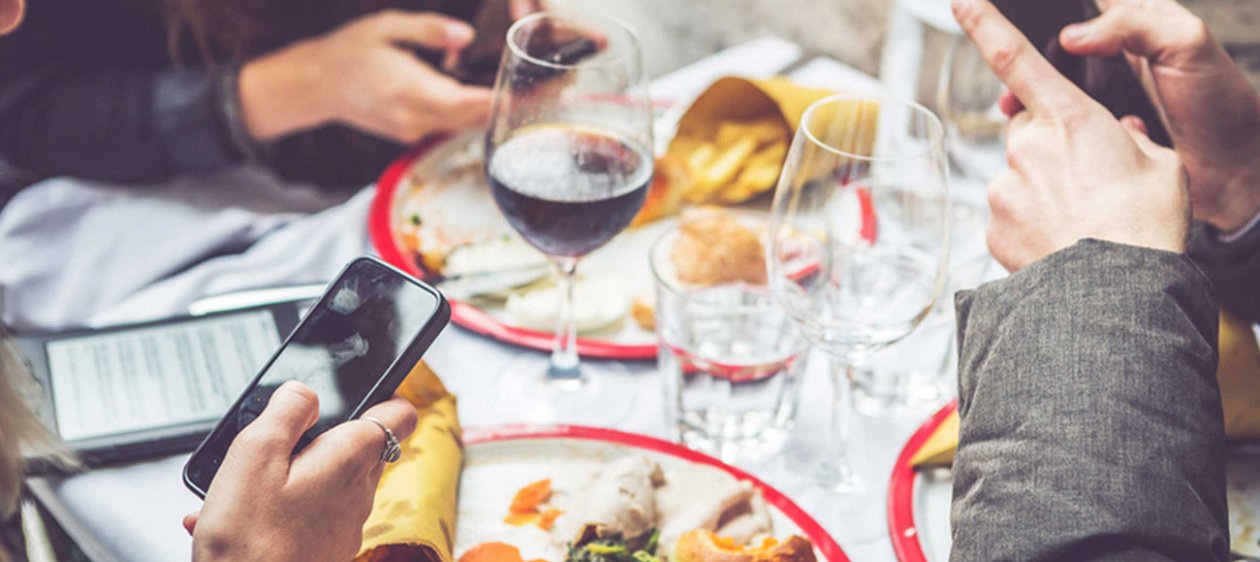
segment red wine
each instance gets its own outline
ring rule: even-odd
[[[595,128],[567,125],[547,125],[523,129],[493,149],[486,168],[494,198],[508,221],[527,241],[546,254],[554,256],[580,257],[603,245],[628,225],[643,205],[651,178],[653,161],[648,150],[616,135]]]

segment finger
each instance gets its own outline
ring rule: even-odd
[[[1002,93],[998,100],[998,105],[1003,114],[1010,118],[1021,112],[1025,109],[1022,103],[1008,90]]]
[[[375,16],[378,31],[390,41],[441,50],[456,51],[466,47],[474,39],[475,31],[470,25],[462,21],[433,13],[417,13],[398,11],[384,11]]]
[[[1164,148],[1155,143],[1150,139],[1144,122],[1139,118],[1132,116],[1126,116],[1120,120],[1120,124],[1130,135],[1138,146],[1146,154],[1151,155]]]
[[[417,110],[427,114],[429,118],[424,126],[430,131],[448,131],[482,126],[488,121],[494,92],[489,88],[465,85],[450,77],[428,70],[427,76],[423,77],[423,84],[416,88],[416,95],[412,100],[413,105]]]
[[[415,407],[407,400],[399,396],[395,396],[365,411],[361,418],[370,417],[379,421],[391,430],[399,441],[405,441],[415,429],[418,420]]]
[[[1144,121],[1140,117],[1133,115],[1129,115],[1121,118],[1120,123],[1125,129],[1131,132],[1138,132],[1144,135],[1149,135],[1149,131]]]
[[[510,16],[512,20],[516,20],[536,12],[542,11],[543,7],[538,0],[511,0],[509,7]]]
[[[1108,56],[1126,52],[1143,57],[1158,60],[1170,52],[1196,47],[1203,38],[1206,28],[1198,17],[1179,5],[1164,7],[1139,6],[1126,3],[1114,3],[1099,16],[1091,20],[1067,26],[1060,32],[1060,42],[1068,52],[1079,55]]]
[[[982,57],[998,77],[1021,102],[1026,107],[1036,112],[1052,107],[1066,107],[1081,100],[1086,95],[1060,73],[1036,50],[1022,33],[1013,25],[987,0],[952,0],[952,6],[955,17],[966,34],[976,45]]]
[[[341,424],[316,438],[294,461],[294,472],[334,470],[339,472],[341,478],[348,480],[372,476],[388,443],[385,433],[379,426],[362,418],[369,417],[375,418],[391,430],[400,442],[405,440],[414,430],[416,423],[416,413],[413,405],[401,397],[394,397],[368,410],[358,419]]]
[[[263,449],[267,452],[279,455],[286,460],[304,433],[312,427],[319,418],[319,397],[309,386],[297,381],[287,381],[273,392],[263,412],[238,435],[237,440],[241,442],[241,446]]]
[[[183,527],[189,535],[193,535],[199,517],[200,511],[197,511],[184,516],[182,523]]]

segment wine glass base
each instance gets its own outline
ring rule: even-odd
[[[547,425],[560,424],[602,426],[614,426],[625,420],[633,409],[635,393],[617,374],[595,372],[603,369],[593,369],[591,365],[582,365],[572,369],[563,369],[559,377],[545,357],[529,357],[510,366],[497,379],[495,404],[497,417],[507,423],[521,423]]]

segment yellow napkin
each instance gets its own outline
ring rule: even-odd
[[[379,485],[373,510],[365,525],[362,549],[356,562],[451,562],[454,539],[458,484],[463,458],[462,442],[455,397],[446,390],[434,372],[425,363],[419,362],[396,392],[414,404],[419,418],[416,430],[402,445],[404,454],[399,461],[386,467]]]
[[[1260,346],[1251,325],[1226,313],[1222,313],[1219,338],[1220,358],[1218,376],[1224,410],[1226,435],[1232,438],[1260,438]],[[912,466],[939,466],[952,464],[959,437],[959,417],[955,412],[942,423],[910,462]]]

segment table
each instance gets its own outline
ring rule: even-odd
[[[199,508],[200,501],[183,487],[180,476],[186,454],[122,467],[103,468],[62,480],[35,478],[28,482],[36,497],[92,559],[100,561],[145,560],[165,561],[188,559],[191,541],[180,525],[182,516]],[[858,506],[839,506],[802,479],[790,459],[779,459],[747,468],[790,495],[829,529],[854,561],[890,561],[894,559],[885,526],[884,497],[892,465],[903,442],[919,423],[919,415],[894,418],[858,418],[854,424],[853,460],[867,486],[867,495]],[[768,38],[730,49],[653,82],[654,97],[685,102],[721,75],[769,76],[790,65],[794,67],[793,77],[815,86],[867,91],[879,86],[870,78],[831,60],[800,61],[801,49],[782,40]],[[516,349],[452,327],[440,337],[425,358],[460,399],[460,415],[466,427],[496,425],[512,421],[500,418],[489,400],[480,400],[501,370],[532,351]],[[593,376],[623,377],[636,394],[636,410],[617,428],[659,436],[669,436],[661,413],[664,407],[654,362],[617,364],[587,362]],[[798,436],[809,441],[825,435],[826,379],[819,370],[826,361],[813,361],[804,381]],[[367,247],[366,229],[345,233],[340,248]]]

